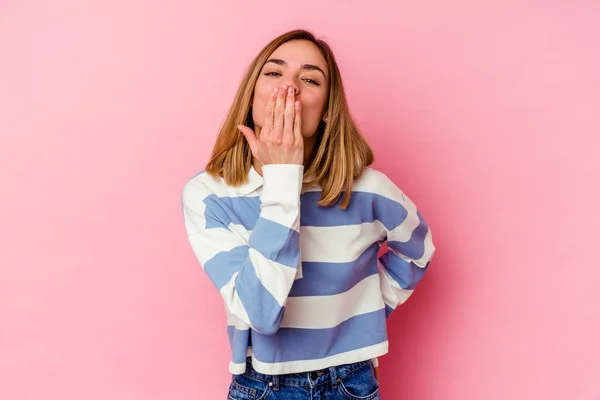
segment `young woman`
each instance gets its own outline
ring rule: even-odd
[[[435,250],[428,226],[411,200],[382,173],[372,168],[373,153],[354,123],[348,108],[338,67],[330,47],[307,31],[297,30],[278,36],[261,51],[248,68],[217,138],[213,152],[205,171],[191,178],[183,189],[182,202],[186,228],[192,248],[203,268],[222,296],[228,319],[228,332],[232,354],[229,370],[232,375],[228,399],[381,399],[376,375],[377,357],[388,353],[386,321],[392,311],[409,297],[426,270]],[[380,256],[380,247],[385,241],[388,250]]]

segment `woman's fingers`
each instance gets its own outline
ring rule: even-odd
[[[271,93],[271,97],[267,103],[265,114],[265,120],[263,126],[261,130],[261,136],[266,138],[272,130],[274,123],[274,113],[276,102],[277,97],[279,92],[279,87],[274,87]]]
[[[294,114],[293,131],[294,139],[297,141],[303,141],[303,139],[301,131],[301,106],[300,101],[296,101],[294,104]]]
[[[285,108],[285,104],[287,92],[287,84],[279,87],[275,106],[274,125],[272,135],[275,143],[280,143],[283,135],[283,131]]]
[[[295,107],[294,109],[295,92],[293,88],[289,86],[287,93],[287,97],[285,105],[284,125],[283,132],[283,136],[284,142],[290,143],[294,143],[294,121]]]
[[[253,130],[246,126],[242,125],[238,125],[238,128],[240,131],[244,136],[249,144],[252,154],[256,157],[258,156],[257,152],[258,148],[258,141]]]
[[[301,133],[301,115],[300,102],[295,100],[296,96],[294,88],[284,84],[274,89],[266,107],[265,120],[258,138],[253,130],[243,125],[238,125],[238,129],[242,132],[251,150],[253,157],[263,165],[274,164],[302,164],[304,155],[303,149],[304,145]]]

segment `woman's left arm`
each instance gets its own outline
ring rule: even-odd
[[[385,227],[388,251],[379,258],[379,272],[383,296],[386,307],[386,317],[390,315],[397,306],[403,303],[408,299],[426,271],[435,251],[430,228],[411,199],[392,183],[388,180],[386,197],[392,202],[387,202],[385,209],[380,211],[380,220]]]

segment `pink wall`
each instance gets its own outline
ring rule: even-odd
[[[330,39],[339,59],[353,113],[377,153],[376,167],[387,173],[420,207],[434,231],[437,252],[431,271],[411,300],[390,321],[391,353],[381,359],[382,388],[385,400],[600,399],[600,264],[597,260],[600,192],[600,118],[600,3],[596,1],[457,1],[383,2],[364,9],[364,1],[322,2],[221,1],[209,6],[198,2],[94,1],[0,1],[0,245],[0,396],[1,400],[225,399],[229,351],[220,297],[194,259],[184,231],[179,197],[184,182],[202,168],[245,66],[264,43],[289,28],[306,27]]]

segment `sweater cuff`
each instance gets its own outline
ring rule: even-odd
[[[262,166],[263,180],[263,191],[261,196],[261,200],[272,201],[277,202],[294,203],[298,201],[301,192],[304,166],[297,164],[270,164]]]
[[[289,164],[270,164],[263,167],[263,187],[261,195],[261,216],[272,221],[299,232],[300,228],[300,195],[302,187],[303,169],[303,165]]]

